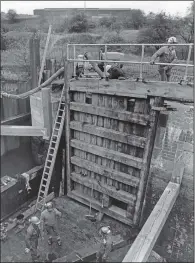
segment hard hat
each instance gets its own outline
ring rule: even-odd
[[[83,55],[78,55],[78,58],[83,59]]]
[[[176,37],[171,37],[168,39],[168,43],[173,44],[173,43],[177,43],[177,41]]]
[[[29,221],[32,223],[36,225],[40,224],[40,221],[38,217],[34,216],[32,216]]]
[[[51,202],[50,202],[45,205],[47,209],[48,208],[52,208],[53,207],[53,203]]]
[[[111,232],[110,227],[111,226],[105,226],[107,227],[102,227],[100,231],[104,234],[109,234]]]

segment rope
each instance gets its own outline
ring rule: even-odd
[[[25,99],[29,97],[31,95],[37,92],[43,88],[47,86],[62,73],[64,72],[64,67],[62,67],[47,80],[39,86],[29,91],[18,95],[10,94],[7,93],[3,91],[2,90],[0,94],[1,98],[4,97],[14,99]]]

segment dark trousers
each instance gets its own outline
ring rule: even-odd
[[[31,240],[30,245],[30,251],[33,263],[34,262],[38,262],[38,254],[37,250],[38,244],[38,238],[36,239]]]
[[[48,236],[49,234],[49,239],[52,240],[52,237],[56,236],[58,241],[61,240],[58,229],[57,228],[55,225],[51,226],[49,225],[45,225],[45,229],[46,229]]]

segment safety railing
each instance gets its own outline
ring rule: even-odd
[[[157,44],[159,43],[155,44],[67,44],[67,60],[73,62],[74,62],[74,77],[75,75],[75,68],[76,62],[86,62],[86,60],[85,59],[81,60],[76,58],[76,47],[81,46],[94,46],[98,47],[99,46],[104,47],[105,59],[100,60],[96,59],[92,60],[87,60],[87,62],[104,62],[105,64],[106,65],[106,63],[113,63],[132,64],[136,64],[140,65],[139,76],[138,80],[143,80],[143,65],[147,65],[148,63],[150,66],[150,62],[148,62],[144,61],[145,47],[156,46],[169,46],[171,45],[167,43],[163,44]],[[116,60],[108,60],[107,57],[107,49],[109,45],[109,47],[114,46],[140,46],[141,48],[141,58],[140,62],[138,61],[132,61],[124,60],[126,61]],[[184,75],[182,81],[187,81],[188,73],[188,69],[194,67],[194,65],[193,64],[189,64],[191,56],[192,51],[192,47],[194,46],[193,42],[188,44],[174,44],[174,46],[187,46],[189,47],[187,59],[185,64],[173,63],[172,62],[170,66],[185,67],[185,70]],[[73,58],[68,57],[70,53],[69,51],[70,47],[73,47]],[[170,63],[163,63],[155,62],[154,65],[163,65],[165,66],[170,65]],[[106,66],[104,68],[104,73],[106,73]]]

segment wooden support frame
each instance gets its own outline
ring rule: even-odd
[[[146,262],[161,231],[178,196],[180,188],[180,184],[169,182],[162,195],[157,203],[154,208],[139,234],[126,255],[123,260],[122,262]]]
[[[182,86],[177,83],[161,82],[149,82],[145,83],[132,81],[128,80],[110,80],[108,81],[96,79],[79,79],[79,81],[72,81],[70,84],[70,90],[75,91],[86,92],[109,95],[127,96],[131,95],[136,97],[139,96],[143,96],[143,98],[152,97],[161,97],[167,100],[173,101],[186,102],[190,103],[194,101],[193,96],[193,88],[186,85],[182,85]]]
[[[71,170],[70,149],[70,138],[71,140],[70,131],[70,97],[69,90],[70,88],[68,78],[69,66],[69,62],[66,60],[64,60],[64,76],[65,94],[65,112],[66,116],[65,123],[65,155],[66,161],[65,159],[66,167],[65,171],[66,175],[65,174],[66,179],[67,192],[70,192],[71,190],[71,182],[70,178]],[[64,190],[65,191],[66,193],[66,190]]]
[[[1,136],[41,136],[45,137],[47,133],[47,130],[45,128],[39,127],[27,126],[5,125],[1,125]]]
[[[144,204],[145,196],[148,180],[150,166],[152,155],[155,140],[157,124],[158,122],[158,118],[160,113],[157,111],[151,110],[150,115],[153,119],[154,121],[150,123],[150,127],[148,131],[148,139],[144,152],[143,161],[145,165],[144,169],[141,172],[141,176],[140,181],[139,190],[135,207],[135,211],[134,218],[133,220],[135,225],[136,225],[141,223],[142,213],[144,208]],[[154,104],[152,104],[156,107],[162,107],[163,103],[163,98],[157,96],[154,100]]]

